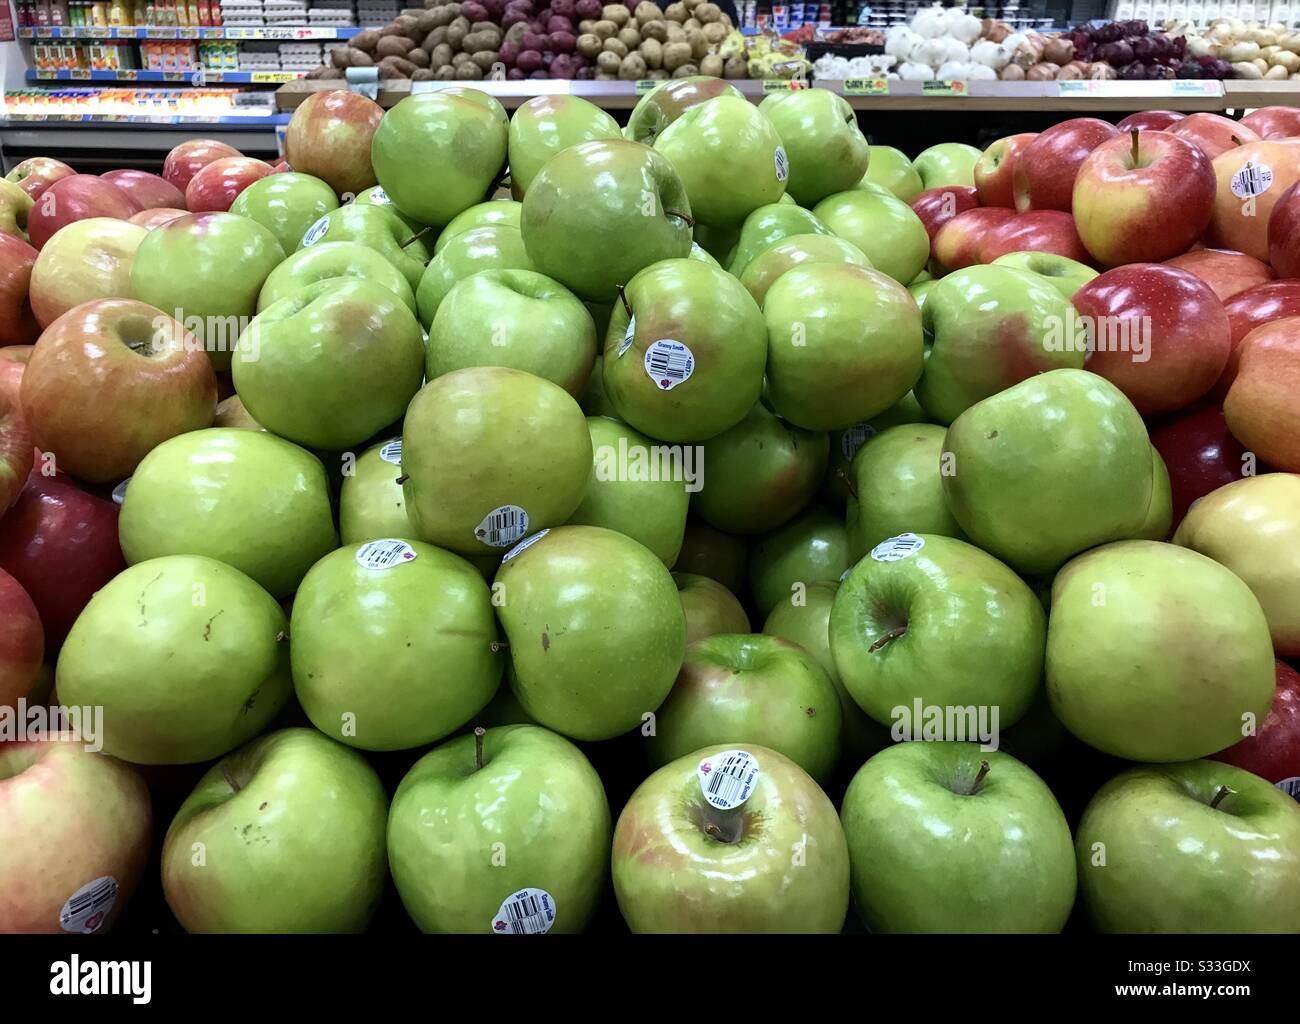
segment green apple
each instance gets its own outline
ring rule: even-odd
[[[901,150],[889,146],[873,145],[869,147],[871,161],[857,187],[863,187],[869,184],[883,187],[902,201],[909,202],[924,189],[920,174]]]
[[[804,208],[777,202],[756,208],[746,217],[726,267],[729,272],[739,278],[754,257],[773,243],[793,235],[816,234],[831,235],[830,231],[814,216]]]
[[[719,268],[690,259],[672,259],[649,265],[631,280],[613,311],[605,337],[603,367],[605,394],[620,418],[639,430],[662,441],[700,441],[718,435],[741,420],[760,395],[767,352],[767,334],[759,307],[739,283]]]
[[[1077,880],[1070,828],[1050,789],[1032,770],[1008,754],[964,742],[899,743],[875,755],[859,770],[846,791],[841,814],[850,853],[854,901],[865,923],[875,933],[1056,933],[1064,927],[1075,900]]]
[[[542,95],[533,97],[518,107],[510,121],[508,133],[508,151],[511,191],[516,199],[521,199],[544,164],[558,152],[570,146],[589,141],[621,138],[621,128],[611,115],[587,100],[567,95]]]
[[[850,472],[851,489],[847,513],[853,539],[849,554],[855,560],[886,539],[907,532],[939,535],[964,539],[964,534],[947,507],[942,480],[945,467],[943,448],[946,430],[936,425],[919,423],[888,428],[867,439],[854,456]]]
[[[800,598],[813,583],[838,582],[850,564],[843,519],[817,507],[813,507],[771,533],[757,540],[750,550],[748,573],[751,598],[760,615],[766,617],[778,604]]]
[[[829,625],[831,652],[841,679],[857,703],[879,723],[911,728],[902,738],[915,738],[925,723],[912,720],[915,708],[965,709],[978,715],[977,727],[968,716],[952,724],[966,735],[951,735],[945,721],[944,740],[974,740],[971,731],[991,732],[995,745],[997,731],[1022,717],[1042,683],[1046,617],[1037,596],[1013,571],[982,550],[955,538],[908,533],[876,545],[851,571],[839,587]]]
[[[704,485],[692,498],[694,511],[712,526],[729,533],[746,535],[764,533],[790,520],[808,505],[823,477],[828,459],[829,442],[826,433],[812,432],[786,423],[760,403],[755,405],[737,425],[703,443]]]
[[[784,192],[789,171],[782,140],[770,121],[748,99],[724,94],[689,108],[657,137],[653,148],[669,158],[684,184],[694,217],[704,224],[723,226],[740,226],[754,209],[777,202]]]
[[[909,285],[908,289],[919,309],[924,310],[925,303],[929,295],[940,281],[936,279],[929,279]],[[932,342],[932,336],[927,332],[926,337],[928,342]]]
[[[439,304],[428,331],[426,374],[430,380],[455,370],[479,366],[506,366],[525,371],[554,382],[576,397],[582,394],[590,376],[598,345],[594,324],[585,306],[563,285],[530,270],[483,270],[457,282]]]
[[[1148,762],[1174,762],[1205,756],[1238,742],[1268,713],[1275,686],[1274,660],[1267,619],[1248,586],[1226,568],[1202,554],[1171,544],[1136,539],[1096,547],[1066,564],[1053,580],[1045,675],[1053,712],[1072,733],[1089,745],[1116,756]]]
[[[653,146],[660,134],[687,110],[718,96],[743,97],[739,90],[731,83],[712,76],[690,76],[663,82],[639,99],[628,120],[626,137],[633,141]]]
[[[264,280],[285,259],[285,252],[272,231],[253,220],[230,213],[208,212],[179,217],[150,231],[136,251],[130,282],[131,297],[158,308],[184,325],[208,353],[216,370],[228,370],[246,321],[253,316]]]
[[[789,166],[788,193],[802,206],[810,208],[828,196],[854,187],[868,170],[871,154],[869,145],[858,126],[856,113],[844,98],[826,89],[805,89],[769,94],[758,108],[771,121],[783,143]]]
[[[1023,573],[1049,574],[1074,554],[1096,545],[1134,535],[1146,520],[1153,485],[1150,449],[1143,420],[1129,400],[1110,381],[1083,370],[1061,369],[1035,375],[970,407],[952,423],[945,438],[944,455],[953,471],[941,477],[951,515],[972,541]]]
[[[846,240],[824,233],[808,233],[785,236],[776,240],[754,254],[738,278],[761,308],[765,302],[767,293],[775,282],[791,270],[804,264],[819,264],[850,265],[870,269],[873,265],[860,248]]]
[[[925,267],[930,255],[930,240],[924,224],[908,204],[889,193],[858,189],[828,195],[812,211],[832,232],[856,245],[868,258],[872,266],[905,286]]]
[[[424,371],[424,345],[419,323],[408,307],[389,289],[365,280],[321,281],[267,307],[251,323],[232,362],[233,383],[249,412],[271,431],[303,445],[333,451],[348,450],[399,419],[422,383]]]
[[[740,225],[713,226],[697,221],[692,228],[693,244],[689,258],[701,258],[701,253],[711,256],[721,265],[730,261],[740,237],[741,229]]]
[[[440,90],[441,94],[457,97],[473,103],[487,110],[491,115],[495,123],[504,129],[508,129],[510,116],[501,102],[493,95],[480,89],[470,86],[453,86],[443,86]]]
[[[442,229],[433,248],[433,252],[435,256],[455,238],[467,231],[477,228],[502,225],[519,229],[522,203],[506,199],[496,199],[477,204],[459,214]]]
[[[35,204],[26,191],[6,177],[0,180],[0,234],[8,234],[25,242],[29,241],[28,226],[28,219]]]
[[[497,574],[492,589],[501,596],[497,613],[509,640],[510,682],[524,710],[541,724],[579,740],[609,739],[636,727],[660,705],[671,689],[685,651],[686,618],[673,579],[661,560],[637,541],[608,529],[590,526],[568,526],[550,530],[508,554]]]
[[[808,774],[790,759],[766,747],[730,742],[696,751],[659,769],[637,788],[621,812],[613,836],[612,873],[617,903],[631,932],[683,934],[840,933],[846,916],[849,896],[849,857],[844,835],[832,803]],[[744,802],[717,807],[706,800],[702,779],[720,770],[729,779],[725,755],[748,754],[748,758],[731,764],[756,770]]]
[[[271,272],[264,283],[258,298],[257,309],[259,313],[275,302],[293,295],[321,281],[329,280],[340,285],[344,279],[362,279],[389,289],[414,313],[416,309],[415,295],[405,276],[390,262],[373,249],[355,242],[325,242],[293,253]]]
[[[588,417],[593,454],[593,469],[581,504],[568,520],[568,524],[604,527],[629,536],[651,550],[667,566],[674,564],[681,546],[689,506],[690,488],[697,484],[700,467],[695,464],[693,448],[663,446],[616,419],[603,417]]]
[[[930,147],[920,153],[913,162],[913,167],[920,174],[923,190],[949,185],[974,186],[974,166],[982,155],[982,150],[970,145],[959,143],[942,143]]]
[[[747,568],[748,548],[744,539],[717,530],[696,516],[688,516],[681,548],[674,566],[676,571],[706,576],[719,582],[733,594],[741,594]]]
[[[592,371],[585,388],[579,398],[580,407],[587,416],[599,416],[617,418],[617,412],[605,393],[603,377],[603,356],[598,352],[593,362]],[[598,338],[603,336],[603,332],[598,332]]]
[[[230,207],[230,213],[247,217],[261,224],[273,233],[286,253],[292,252],[298,247],[305,232],[321,217],[338,207],[338,200],[332,188],[324,181],[312,175],[294,172],[271,174],[256,181],[240,193]]]
[[[162,887],[168,906],[188,933],[358,933],[365,929],[378,907],[387,880],[386,845],[387,797],[379,777],[363,757],[309,728],[288,728],[255,739],[209,769],[180,808],[168,829],[162,852]]]
[[[119,539],[127,562],[132,565],[167,555],[197,555],[219,560],[243,572],[277,598],[290,597],[312,564],[337,546],[326,473],[319,460],[309,452],[268,432],[234,428],[211,428],[182,434],[158,445],[141,462],[129,482],[119,515]]]
[[[612,302],[618,288],[628,284],[639,270],[663,259],[687,257],[691,244],[691,209],[683,183],[667,157],[643,145],[625,140],[600,140],[567,147],[546,163],[532,182],[522,205],[521,228],[526,252],[538,270],[561,282],[587,301]]]
[[[345,241],[358,243],[374,250],[390,262],[405,278],[413,290],[418,286],[429,258],[428,249],[422,239],[410,233],[408,227],[389,206],[352,203],[328,213],[309,228],[303,236],[300,248],[304,249],[323,242]]]
[[[896,425],[928,422],[927,416],[917,402],[913,393],[909,392],[893,406],[871,419],[831,433],[830,446],[830,460],[823,490],[827,500],[834,505],[844,505],[851,495],[849,488],[852,483],[850,467],[854,457],[863,444],[877,433]]]
[[[798,644],[771,635],[719,634],[690,644],[672,690],[656,713],[654,729],[647,739],[647,753],[656,768],[718,742],[756,743],[782,753],[819,782],[824,782],[835,768],[840,753],[841,711],[835,687],[812,655]]]
[[[278,602],[244,573],[212,558],[176,555],[144,561],[126,569],[97,591],[75,622],[59,654],[55,683],[60,700],[70,706],[103,707],[103,750],[110,755],[141,764],[191,764],[219,757],[261,732],[285,704],[290,688],[288,623]]]
[[[481,574],[465,559],[430,545],[395,538],[342,547],[321,559],[305,577],[295,597],[291,621],[291,658],[295,692],[305,712],[319,731],[350,746],[366,750],[397,750],[426,745],[451,734],[481,710],[493,696],[503,675],[491,595]]]
[[[419,759],[399,784],[389,813],[388,846],[391,871],[403,904],[415,924],[425,933],[571,934],[582,931],[596,909],[605,885],[611,834],[610,812],[601,780],[579,748],[554,733],[534,725],[508,725],[448,741]]]
[[[687,622],[687,646],[698,640],[721,634],[743,634],[751,632],[747,614],[735,595],[720,583],[708,577],[689,573],[674,572],[673,577],[678,589]]]
[[[498,366],[457,370],[427,383],[411,402],[404,421],[402,463],[406,508],[421,539],[461,554],[498,554],[528,534],[565,522],[582,501],[592,468],[592,447],[586,421],[576,401],[558,385],[518,370]]]
[[[419,234],[424,237],[424,232],[430,227],[424,224],[400,211],[393,203],[385,190],[380,186],[376,185],[359,192],[353,202],[363,205],[372,205],[384,207],[397,216],[406,227],[408,231],[408,237]]]
[[[1095,929],[1103,933],[1294,933],[1300,916],[1300,815],[1292,799],[1261,778],[1236,767],[1214,761],[1196,760],[1179,764],[1138,766],[1116,776],[1100,789],[1084,811],[1075,840],[1082,898]]]
[[[357,457],[350,471],[344,473],[339,499],[339,537],[344,545],[388,538],[416,539],[415,529],[406,512],[402,485],[398,481],[401,471],[401,437],[396,437],[374,446]]]
[[[502,223],[471,228],[457,235],[428,263],[421,276],[416,293],[420,319],[426,330],[430,328],[441,303],[456,284],[477,273],[488,270],[536,270],[525,251],[522,236],[517,227]]]
[[[924,344],[921,313],[907,289],[881,272],[852,264],[816,263],[793,267],[774,282],[763,299],[763,314],[768,330],[767,399],[778,414],[794,424],[812,430],[842,429],[882,413],[910,392],[924,368]]]
[[[992,265],[1010,267],[1030,272],[1043,277],[1067,299],[1071,299],[1077,290],[1099,275],[1096,270],[1084,264],[1057,253],[1025,251],[1008,253],[993,260]]]
[[[484,101],[490,99],[439,91],[409,96],[386,112],[372,140],[372,161],[377,179],[395,206],[424,225],[445,225],[464,210],[484,200],[505,164],[507,153],[507,125]],[[436,168],[436,187],[431,187],[431,174]]]
[[[1140,528],[1132,535],[1132,539],[1143,539],[1161,541],[1170,539],[1173,514],[1171,484],[1167,468],[1158,450],[1153,445],[1151,449],[1152,467],[1152,488],[1146,516]]]
[[[686,258],[697,261],[718,269],[722,269],[721,263],[709,252],[696,242],[693,242],[690,252]]]

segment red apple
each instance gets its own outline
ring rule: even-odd
[[[41,450],[53,453],[60,468],[80,479],[100,484],[122,480],[159,443],[181,433],[209,426],[215,413],[218,392],[211,362],[197,340],[179,324],[152,306],[129,299],[104,299],[82,304],[58,319],[43,334],[22,378],[21,399],[26,417]]]
[[[41,251],[31,273],[30,302],[38,323],[45,328],[73,307],[95,299],[130,296],[130,275],[136,250],[148,233],[144,227],[113,218],[89,218],[64,227],[49,240]]]
[[[1109,270],[1080,288],[1072,298],[1076,310],[1095,331],[1085,368],[1112,381],[1145,416],[1179,410],[1204,395],[1217,381],[1229,354],[1229,323],[1223,306],[1209,286],[1189,272],[1147,262]]]
[[[1276,663],[1276,688],[1271,707],[1258,726],[1255,734],[1212,756],[1213,760],[1221,761],[1249,771],[1275,784],[1284,780],[1300,777],[1300,673],[1279,659]]]
[[[1168,132],[1132,130],[1097,147],[1081,165],[1074,185],[1073,214],[1082,243],[1097,262],[1112,267],[1130,263],[1161,261],[1184,252],[1203,233],[1214,209],[1216,182],[1211,162],[1197,146]]]
[[[0,567],[20,582],[35,604],[45,631],[46,656],[52,656],[92,595],[126,567],[118,539],[118,507],[114,502],[88,494],[64,476],[45,476],[40,465],[31,472],[17,502],[5,516],[0,531]]]
[[[94,217],[108,217],[125,220],[137,212],[138,208],[128,195],[111,182],[94,175],[77,174],[63,178],[52,184],[35,204],[29,216],[28,226],[32,245],[39,249],[61,228],[70,223]]]
[[[273,166],[272,173],[282,173],[292,171],[292,168],[288,161],[282,159]]]
[[[948,273],[977,263],[979,250],[989,232],[1016,216],[1015,211],[1000,207],[978,207],[959,214],[943,225],[934,236],[931,247],[934,260]]]
[[[1008,253],[1029,251],[1055,253],[1085,264],[1092,264],[1092,258],[1081,242],[1072,214],[1057,210],[1036,210],[1015,214],[986,231],[978,248],[978,263],[988,263]]]
[[[203,167],[218,159],[243,156],[238,150],[220,141],[209,139],[192,139],[182,143],[172,149],[164,160],[162,176],[175,187],[184,192],[193,176]]]
[[[40,330],[30,306],[29,295],[31,272],[38,255],[37,250],[25,242],[11,235],[0,233],[0,346],[24,345],[34,343]]]
[[[285,134],[285,157],[296,171],[316,176],[324,181],[340,195],[350,193],[354,196],[377,183],[371,160],[371,141],[384,113],[378,104],[358,93],[345,90],[315,92],[295,109]]]
[[[5,176],[6,180],[16,183],[35,201],[49,186],[59,179],[76,174],[75,169],[60,161],[45,157],[33,157],[20,162]]]
[[[1021,133],[998,139],[989,145],[976,163],[974,170],[974,179],[980,205],[1014,208],[1014,167],[1019,154],[1037,137],[1039,133]]]
[[[14,505],[32,468],[34,453],[34,440],[20,404],[11,393],[0,393],[0,517]]]
[[[1221,406],[1212,404],[1186,411],[1167,421],[1151,433],[1151,441],[1164,460],[1170,479],[1173,509],[1172,528],[1176,529],[1194,501],[1229,483],[1263,471],[1252,458],[1248,460],[1246,450],[1229,431]]]
[[[1300,188],[1293,183],[1279,198],[1270,215],[1268,229],[1268,250],[1269,260],[1278,276],[1284,278],[1300,278],[1300,197]]]
[[[1272,467],[1290,473],[1300,472],[1300,375],[1300,317],[1289,317],[1257,327],[1244,338],[1238,352],[1238,371],[1224,402],[1224,412],[1229,429],[1243,445]]]
[[[44,633],[36,607],[22,585],[8,573],[0,569],[0,708],[16,706],[16,701],[29,695],[41,669],[44,650]]]
[[[1152,130],[1165,130],[1187,117],[1183,113],[1167,110],[1151,110],[1136,112],[1128,115],[1116,124],[1116,128],[1123,132],[1131,130],[1143,131]]]
[[[181,190],[162,177],[141,170],[122,169],[106,172],[100,176],[121,188],[136,204],[141,211],[162,208],[175,208],[185,206],[185,195]]]
[[[189,215],[187,210],[176,208],[156,208],[143,210],[129,218],[129,222],[151,230],[175,219]]]
[[[1211,160],[1226,151],[1247,143],[1260,141],[1260,136],[1249,127],[1238,121],[1213,113],[1202,112],[1192,114],[1170,128],[1169,132],[1197,146]]]
[[[21,408],[20,390],[21,386],[21,380],[26,368],[26,362],[10,358],[0,359],[0,399],[6,399],[16,407]],[[0,351],[1,355],[17,350],[30,349],[30,346],[11,346]]]
[[[1118,135],[1114,125],[1096,118],[1076,118],[1061,122],[1041,132],[1017,157],[1013,173],[1016,210],[1044,209],[1071,210],[1075,178],[1082,163],[1094,149]]]
[[[1229,316],[1231,349],[1228,361],[1211,396],[1222,402],[1237,373],[1240,344],[1244,338],[1257,327],[1282,318],[1300,316],[1300,279],[1288,279],[1269,282],[1239,292],[1225,303],[1225,310]]]
[[[922,191],[910,200],[910,206],[925,226],[932,242],[942,226],[959,214],[980,205],[975,188],[970,186],[949,185],[936,187]]]
[[[1190,272],[1205,281],[1223,302],[1243,291],[1273,279],[1273,273],[1267,264],[1243,253],[1219,249],[1197,249],[1166,260],[1165,265]]]
[[[270,165],[260,160],[244,157],[231,157],[217,160],[200,169],[189,182],[185,194],[185,204],[190,212],[226,212],[241,192],[250,185],[271,173]]]
[[[1270,141],[1291,138],[1300,137],[1300,108],[1288,106],[1268,106],[1255,109],[1242,118],[1240,123],[1257,133],[1261,139]]]
[[[1244,252],[1261,260],[1268,260],[1268,224],[1273,208],[1280,198],[1300,177],[1300,141],[1260,141],[1246,144],[1224,152],[1212,160],[1217,182],[1215,209],[1210,225],[1209,236],[1215,246]]]

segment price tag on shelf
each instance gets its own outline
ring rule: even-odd
[[[124,81],[133,81],[138,79],[138,71],[135,69],[126,69],[118,71],[117,78]]]
[[[281,84],[297,80],[300,76],[299,72],[251,72],[250,81],[255,84]]]
[[[176,72],[162,72],[162,80],[169,82],[182,82],[186,80],[188,76],[184,73]]]
[[[886,78],[867,78],[845,79],[842,84],[842,94],[848,96],[888,95],[889,91],[889,84]]]
[[[166,39],[175,38],[176,29],[165,27],[148,27],[145,34],[147,39]]]
[[[641,79],[635,81],[635,90],[638,95],[644,95],[654,90],[660,83],[658,80],[650,79]]]
[[[90,70],[86,69],[71,69],[69,73],[69,77],[74,80],[90,80],[92,76]]]
[[[57,71],[46,69],[37,70],[37,78],[43,80],[57,79]]]
[[[201,29],[194,27],[183,27],[178,29],[178,38],[185,39],[199,39]]]
[[[765,94],[789,91],[795,91],[808,88],[810,84],[806,79],[762,79],[762,89]]]
[[[1218,97],[1224,95],[1224,87],[1222,82],[1217,80],[1174,80],[1166,84],[1172,86],[1171,95],[1178,96],[1189,96]]]
[[[967,82],[960,80],[930,80],[921,82],[923,96],[965,96],[969,95]]]
[[[199,29],[199,38],[206,39],[217,39],[226,38],[226,30],[221,28],[204,27]]]

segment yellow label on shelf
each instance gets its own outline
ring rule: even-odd
[[[299,77],[299,73],[293,72],[251,72],[250,81],[255,84],[280,84],[294,81]]]
[[[843,95],[852,96],[885,95],[889,93],[889,84],[887,78],[845,79],[842,85]]]
[[[643,95],[652,91],[660,84],[660,80],[648,79],[643,79],[635,81],[635,90],[638,95]]]
[[[87,69],[71,69],[69,73],[69,77],[74,80],[89,80],[91,77],[91,72]]]
[[[37,72],[38,79],[54,79],[58,76],[56,71],[46,69],[42,69]]]
[[[808,88],[810,83],[805,79],[763,79],[762,84],[763,93],[769,93],[789,91],[795,91]]]
[[[922,95],[929,96],[969,96],[967,82],[960,80],[930,80],[922,82]]]

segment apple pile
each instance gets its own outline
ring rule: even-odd
[[[826,89],[783,90],[754,105],[722,78],[669,80],[641,99],[625,125],[576,96],[535,97],[510,116],[491,95],[455,85],[388,109],[344,90],[314,94],[292,116],[284,169],[218,174],[216,206],[192,203],[196,184],[236,157],[201,139],[171,153],[161,176],[98,178],[31,161],[7,185],[0,307],[0,932],[95,932],[120,919],[161,843],[161,894],[188,932],[357,932],[370,926],[391,879],[407,916],[424,932],[533,934],[583,931],[611,888],[632,932],[840,932],[851,910],[877,932],[1056,932],[1080,909],[1098,932],[1300,931],[1300,331],[1300,141],[1284,137],[1290,112],[1257,111],[1252,125],[1149,111],[1118,127],[1086,117],[978,149],[943,144],[916,157],[867,142],[845,100]],[[133,224],[143,203],[176,203],[182,189],[193,211]],[[52,736],[17,733],[59,710]]]

